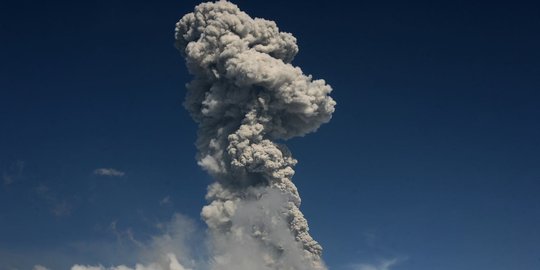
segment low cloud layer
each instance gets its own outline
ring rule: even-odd
[[[198,257],[192,254],[196,251],[196,247],[201,245],[201,239],[196,239],[198,232],[194,222],[188,218],[176,213],[169,222],[156,225],[161,229],[161,233],[151,238],[149,242],[145,243],[135,239],[135,236],[129,231],[128,239],[134,246],[133,254],[138,258],[139,262],[133,266],[123,265],[113,266],[93,265],[83,265],[77,264],[72,266],[71,270],[192,270],[194,266],[198,269],[204,269],[203,265],[205,260],[201,259],[197,261],[194,258]],[[113,222],[112,229],[117,233],[116,224],[117,223]]]
[[[175,255],[171,253],[164,255],[163,259],[158,262],[153,263],[146,265],[138,264],[133,268],[128,267],[123,265],[119,266],[112,267],[96,266],[92,266],[74,265],[70,270],[191,270],[191,269],[183,267],[178,261]],[[37,270],[43,270],[41,269],[34,269]]]

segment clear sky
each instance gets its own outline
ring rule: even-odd
[[[294,179],[303,198],[303,210],[310,223],[312,235],[325,247],[325,260],[331,269],[376,270],[540,270],[540,7],[530,2],[428,1],[252,1],[232,1],[252,16],[275,20],[281,30],[295,34],[301,51],[293,62],[305,72],[326,80],[335,89],[332,95],[338,104],[332,121],[315,133],[287,142],[298,162]],[[196,165],[194,144],[197,128],[181,105],[185,91],[184,84],[190,80],[182,58],[173,46],[174,23],[184,14],[192,11],[198,1],[103,1],[66,1],[6,0],[0,7],[0,270],[29,269],[38,263],[54,270],[66,269],[75,263],[130,264],[138,261],[133,252],[158,232],[156,225],[168,221],[174,213],[181,213],[203,226],[199,218],[206,187],[212,180]]]

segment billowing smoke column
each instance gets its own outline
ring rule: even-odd
[[[296,187],[291,180],[294,173],[293,166],[297,163],[286,146],[275,142],[306,134],[314,131],[322,124],[330,120],[336,103],[329,95],[331,87],[322,80],[315,80],[290,64],[298,50],[295,37],[288,33],[280,32],[274,22],[249,16],[232,3],[225,1],[197,5],[194,12],[184,16],[176,25],[176,45],[185,58],[190,72],[195,78],[187,85],[188,93],[184,105],[199,125],[197,147],[199,152],[197,156],[198,162],[217,181],[209,187],[206,197],[209,202],[203,209],[201,214],[208,226],[212,239],[213,260],[209,268],[217,270],[250,269],[284,269],[290,270],[326,269],[321,258],[322,247],[309,235],[307,222],[299,209],[301,200]]]

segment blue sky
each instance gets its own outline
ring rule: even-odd
[[[383,270],[473,270],[540,269],[540,68],[538,4],[455,1],[447,3],[389,1],[385,2],[280,1],[234,1],[250,15],[275,20],[280,28],[297,36],[300,52],[293,63],[308,73],[325,80],[334,87],[333,98],[338,102],[333,120],[315,133],[287,142],[298,162],[294,179],[303,198],[303,208],[313,235],[325,248],[325,260],[332,269]],[[199,218],[206,187],[212,181],[194,162],[196,126],[181,105],[185,90],[183,85],[191,79],[173,43],[174,23],[184,14],[191,11],[198,1],[47,1],[3,1],[0,5],[0,127],[0,269],[29,269],[37,263],[53,269],[66,269],[74,263],[105,264],[134,263],[133,250],[159,232],[159,226],[178,211],[203,226]],[[96,171],[101,168],[111,168],[117,171]]]

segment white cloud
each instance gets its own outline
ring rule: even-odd
[[[18,160],[11,164],[7,170],[2,173],[2,178],[4,185],[8,186],[19,180],[23,178],[23,173],[26,165],[24,161]]]
[[[165,197],[161,199],[159,203],[161,206],[170,205],[172,204],[172,200],[171,200],[170,196],[165,196]]]
[[[47,186],[42,184],[34,188],[38,198],[42,200],[52,214],[58,217],[70,215],[73,208],[73,205],[68,202],[67,200],[59,198],[59,196],[52,190]]]
[[[13,183],[14,181],[13,177],[12,176],[5,172],[3,174],[3,179],[4,185],[9,185]]]
[[[131,230],[122,231],[117,228],[117,221],[112,221],[110,228],[118,237],[119,242],[133,247],[133,253],[137,260],[143,261],[131,266],[122,265],[106,267],[102,265],[85,265],[77,264],[72,266],[70,270],[190,270],[194,268],[196,263],[192,258],[191,251],[194,245],[190,243],[195,241],[191,238],[195,235],[197,230],[193,220],[176,213],[169,222],[157,224],[157,226],[161,231],[160,235],[152,237],[148,243],[144,243],[136,239]]]
[[[134,234],[131,228],[126,228],[128,229],[122,230],[118,229],[117,223],[116,219],[114,222],[113,220],[109,226],[109,230],[117,237],[118,241],[122,241],[126,240],[135,245],[138,247],[144,247],[144,244],[139,241],[135,238]]]
[[[60,201],[53,205],[50,210],[54,215],[59,217],[62,216],[66,216],[70,214],[72,209],[73,208],[71,204],[70,204],[66,201]]]
[[[405,259],[398,258],[395,258],[391,259],[384,259],[375,264],[360,263],[351,265],[350,269],[355,270],[389,270],[398,264],[404,261]]]
[[[122,265],[114,267],[93,266],[75,265],[70,270],[192,270],[185,267],[179,263],[177,257],[171,253],[167,253],[159,262],[148,264],[149,265],[138,264],[133,268]]]
[[[95,175],[104,176],[117,177],[121,177],[125,175],[125,172],[112,168],[97,168],[99,169],[95,169],[94,172]]]
[[[49,270],[49,269],[41,265],[35,265],[32,270]]]

